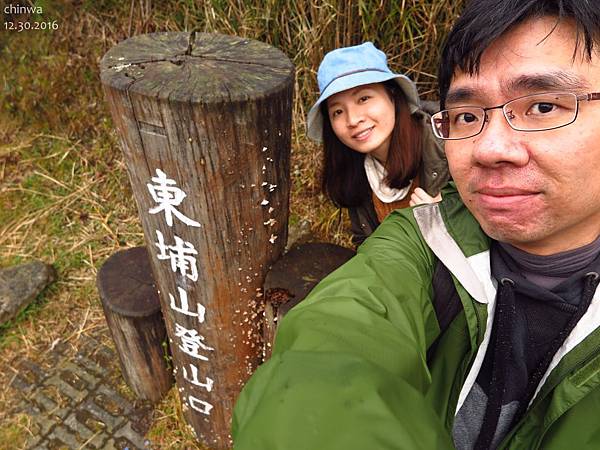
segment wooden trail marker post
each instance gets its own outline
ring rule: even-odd
[[[263,301],[261,289],[268,268],[282,252],[286,243],[289,196],[289,165],[294,67],[281,51],[258,41],[214,34],[176,33],[155,33],[131,38],[110,49],[101,61],[101,79],[120,140],[150,255],[173,356],[177,384],[187,420],[202,443],[213,450],[231,447],[230,429],[231,413],[235,400],[244,383],[259,363],[263,352],[260,319]]]

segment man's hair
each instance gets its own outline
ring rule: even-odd
[[[482,54],[493,42],[511,28],[529,19],[550,16],[556,17],[558,22],[564,19],[572,19],[575,23],[577,34],[574,57],[582,43],[585,56],[590,60],[596,46],[596,52],[600,44],[600,0],[470,0],[448,36],[441,57],[438,75],[441,109],[445,107],[446,96],[453,76],[457,69],[472,75],[478,71]]]
[[[321,113],[323,117],[323,131],[324,161],[321,185],[323,193],[338,207],[346,207],[359,206],[367,200],[371,192],[364,168],[364,154],[355,151],[343,144],[335,134],[332,128],[327,109],[326,101],[321,104]],[[411,115],[406,98],[396,82],[392,80],[382,83],[394,102],[395,114],[395,124],[392,132],[388,154],[385,166],[388,174],[385,181],[389,187],[400,189],[407,186],[416,175],[421,164],[422,126],[420,121],[415,115]]]

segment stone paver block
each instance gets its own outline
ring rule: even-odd
[[[153,408],[151,404],[148,402],[140,405],[128,416],[132,426],[133,430],[142,435],[144,435],[148,430],[150,428]]]
[[[46,378],[48,374],[43,368],[31,361],[26,359],[21,359],[15,368],[21,376],[25,376],[31,384],[38,384],[42,382],[42,380]]]
[[[67,395],[72,401],[72,402],[76,404],[82,401],[86,397],[87,393],[85,390],[81,391],[77,390],[61,378],[58,373],[48,379],[46,383],[53,386],[57,387],[60,391]]]
[[[93,389],[97,386],[101,379],[93,373],[88,371],[82,366],[77,365],[69,361],[65,361],[60,367],[62,369],[70,372],[76,375],[78,379],[83,380],[86,384],[87,389]]]
[[[91,352],[88,356],[95,362],[102,367],[114,367],[117,362],[116,354],[106,346],[102,345]]]
[[[138,450],[132,443],[125,438],[122,437],[118,438],[111,438],[105,445],[104,450],[122,450],[126,449],[131,450]]]
[[[73,400],[54,385],[44,385],[34,393],[33,396],[38,397],[36,396],[44,395],[52,400],[56,405],[56,409],[50,413],[63,419],[68,415],[69,410],[73,405]]]
[[[128,440],[135,448],[141,449],[145,449],[147,448],[146,444],[147,442],[144,437],[131,428],[131,422],[127,422],[124,426],[115,433],[115,437],[120,438],[124,438]]]
[[[30,449],[37,449],[41,448],[42,444],[42,436],[39,434],[35,434],[32,436],[30,435],[27,439],[25,448],[29,450]]]
[[[97,434],[93,436],[94,437],[86,442],[83,448],[87,449],[98,450],[104,450],[106,447],[106,443],[109,437],[106,433],[100,433],[102,434]]]
[[[36,444],[34,445],[36,446],[29,446],[28,445],[27,450],[49,450],[48,444],[49,444],[47,439]]]
[[[64,362],[64,356],[66,352],[70,349],[69,345],[63,342],[58,342],[52,345],[50,349],[44,354],[44,359],[41,361],[39,363],[41,367],[47,374],[54,373],[56,367],[58,367],[63,360]]]
[[[70,428],[75,431],[85,440],[86,440],[93,436],[95,433],[93,432],[83,424],[79,422],[75,413],[72,413],[65,419],[64,423]]]
[[[82,409],[79,409],[74,412],[76,420],[88,429],[92,431],[93,433],[97,433],[106,430],[107,428],[106,424],[100,420],[90,412]]]
[[[50,416],[42,415],[44,414],[35,415],[31,416],[34,423],[39,429],[40,434],[43,435],[47,434],[56,424],[57,422],[55,418]]]
[[[46,446],[45,448],[49,450],[70,450],[70,446],[66,444],[66,443],[55,437],[53,437],[46,441]]]
[[[32,383],[25,378],[20,375],[16,375],[11,382],[10,385],[23,395],[27,395],[31,393],[36,387],[36,385]]]
[[[70,370],[63,370],[59,372],[59,378],[68,384],[75,389],[79,391],[85,391],[88,387],[86,382],[80,377],[78,373]]]
[[[64,407],[60,407],[56,402],[43,392],[43,389],[39,389],[32,396],[29,401],[38,407],[41,413],[50,416],[56,416],[61,419],[64,419],[68,413],[68,409]]]
[[[111,429],[115,429],[119,426],[124,422],[124,417],[117,417],[113,416],[109,413],[96,404],[93,399],[87,399],[82,406],[83,409],[89,412],[99,420],[104,423],[107,427]]]
[[[26,399],[22,401],[15,407],[14,412],[17,413],[23,413],[33,417],[34,416],[41,414],[41,412],[39,408],[31,403],[29,400]]]
[[[87,372],[92,374],[96,377],[101,378],[108,376],[109,372],[103,367],[99,365],[94,361],[82,354],[76,354],[76,360],[77,364],[81,365]]]
[[[49,441],[59,445],[63,445],[70,449],[78,449],[82,446],[83,442],[80,442],[72,431],[66,427],[62,425],[57,425],[49,435]]]
[[[83,423],[78,420],[78,416],[76,413],[72,413],[64,422],[77,436],[79,442],[86,448],[100,449],[108,438],[109,437],[104,431],[104,426],[94,432]]]
[[[106,385],[102,385],[97,390],[94,399],[96,403],[104,407],[104,409],[114,415],[119,415],[129,416],[132,412],[132,407],[131,403],[113,389]]]

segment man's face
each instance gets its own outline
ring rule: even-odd
[[[600,233],[600,101],[582,101],[579,105],[579,113],[575,122],[562,128],[537,132],[514,131],[508,124],[499,109],[488,111],[489,120],[480,134],[468,139],[446,142],[446,151],[450,169],[462,199],[489,236],[535,254],[552,254],[582,246],[593,241]],[[455,73],[448,92],[446,108],[469,105],[492,107],[525,95],[543,92],[572,92],[578,94],[600,91],[600,58],[597,52],[590,61],[583,59],[581,50],[573,57],[576,36],[573,25],[562,22],[555,30],[556,19],[548,17],[528,21],[510,31],[494,42],[483,54],[479,73],[473,76],[460,72]]]

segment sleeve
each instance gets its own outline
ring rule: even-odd
[[[236,450],[317,450],[452,449],[452,441],[441,420],[425,398],[431,379],[426,363],[426,348],[437,336],[439,329],[431,304],[431,283],[433,256],[417,236],[416,225],[408,219],[409,212],[393,212],[360,248],[355,257],[321,282],[304,302],[295,307],[281,322],[272,358],[260,367],[244,388],[234,410],[232,433]]]

